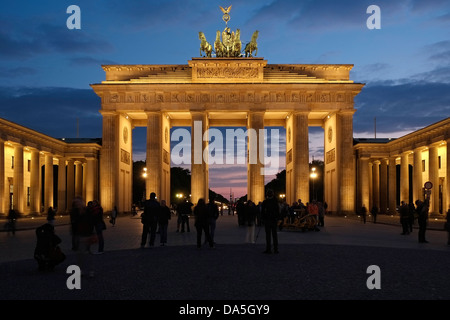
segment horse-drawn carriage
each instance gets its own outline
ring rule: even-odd
[[[317,219],[316,215],[308,214],[304,208],[300,209],[295,209],[293,215],[289,215],[283,218],[279,223],[279,230],[285,229],[290,230],[294,230],[309,231],[307,230],[313,231],[317,231],[321,230],[317,228]]]

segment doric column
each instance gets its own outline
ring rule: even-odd
[[[373,206],[374,200],[373,193],[374,195],[373,189],[374,191],[373,184],[373,162],[369,162],[368,165],[368,172],[369,190],[369,200],[367,204],[366,202],[366,207],[369,211],[372,206]]]
[[[161,196],[162,163],[162,112],[147,112],[147,142],[146,165],[147,169],[146,192],[145,196],[147,200],[153,191],[159,199]]]
[[[23,146],[18,144],[14,146],[14,173],[13,182],[13,205],[14,209],[18,211],[18,213],[24,213],[25,204],[24,193],[24,163]]]
[[[95,181],[96,177],[95,173],[96,159],[94,158],[87,158],[85,168],[86,168],[85,181],[86,202],[91,201],[96,199],[95,192]]]
[[[389,201],[389,213],[392,214],[396,214],[396,204],[397,206],[396,189],[397,185],[396,180],[396,158],[395,156],[391,156],[390,158],[389,156],[389,165],[388,169],[389,175],[389,189],[388,193]]]
[[[378,208],[380,208],[380,161],[376,159],[373,163],[373,202],[372,207],[374,204]]]
[[[380,173],[380,207],[379,205],[380,210],[379,212],[383,214],[387,213],[388,202],[388,178],[388,159],[383,159],[381,160]]]
[[[6,207],[7,200],[5,192],[5,143],[1,138],[0,140],[0,214],[7,214],[8,212],[7,208]]]
[[[100,202],[105,212],[111,211],[116,203],[118,203],[117,184],[119,165],[118,166],[120,146],[119,141],[119,115],[114,112],[102,111],[103,121],[102,146],[100,157]]]
[[[338,212],[343,213],[354,213],[355,209],[355,185],[353,143],[353,116],[354,110],[347,112],[339,112],[336,116],[337,133],[336,137],[337,149],[336,153],[337,161],[338,186],[339,190],[338,195]]]
[[[49,207],[53,207],[53,190],[54,186],[53,181],[53,155],[49,153],[45,153],[45,163],[44,194],[44,213],[46,213]]]
[[[39,213],[41,204],[41,194],[40,171],[40,154],[38,150],[32,148],[31,153],[31,157],[30,180],[30,211],[33,213]]]
[[[59,160],[58,167],[58,196],[57,213],[59,214],[63,214],[65,213],[67,208],[66,197],[66,190],[67,192],[66,183],[66,161],[64,157],[59,157],[58,162]]]
[[[78,197],[83,197],[83,165],[81,161],[75,161],[75,196]]]
[[[357,206],[357,210],[359,210],[364,204],[366,207],[366,209],[369,205],[369,158],[367,157],[360,157],[359,160],[359,165],[358,182],[359,186],[357,190],[360,194],[361,195],[357,198],[359,199]]]
[[[74,176],[74,160],[70,158],[67,162],[67,206],[70,211],[70,207],[71,208],[73,200],[75,196],[75,192],[74,185],[75,187]]]
[[[410,152],[403,152],[401,155],[400,177],[400,201],[404,201],[409,204],[409,160],[408,160]]]
[[[415,150],[414,148],[413,163],[413,203],[417,200],[423,200],[423,194],[422,190],[423,186],[422,175],[422,148],[416,148]]]
[[[435,144],[429,147],[429,180],[433,186],[431,190],[430,207],[429,212],[433,214],[439,214],[439,167],[438,150],[438,146]]]
[[[450,139],[446,139],[446,163],[445,165],[446,169],[446,173],[445,177],[446,181],[446,187],[444,195],[444,207],[447,213],[448,208],[449,210],[450,208]]]
[[[208,185],[208,168],[202,153],[207,147],[207,141],[204,141],[203,136],[207,128],[207,116],[205,112],[191,111],[191,162],[191,202],[196,204],[201,197],[207,202],[208,200],[208,195],[206,190],[209,190]]]
[[[310,197],[309,190],[309,181],[310,177],[309,168],[309,141],[308,118],[309,112],[297,112],[293,114],[293,131],[292,135],[293,139],[293,155],[292,159],[293,163],[293,180],[295,197],[294,201],[301,199],[303,203],[308,202]]]
[[[248,130],[248,176],[247,199],[257,203],[264,200],[265,197],[264,192],[264,160],[259,156],[264,154],[264,112],[249,112],[248,117],[248,122],[247,126]]]

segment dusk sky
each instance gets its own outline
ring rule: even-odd
[[[102,137],[102,118],[99,112],[100,100],[89,85],[106,79],[101,64],[185,64],[193,57],[199,57],[198,31],[203,31],[209,42],[213,42],[216,30],[224,30],[224,24],[219,6],[232,6],[229,25],[232,30],[240,29],[242,42],[248,42],[253,32],[258,29],[258,57],[262,57],[272,64],[305,64],[309,63],[338,64],[354,64],[350,79],[366,85],[355,100],[354,137],[373,137],[375,116],[377,137],[399,137],[450,116],[450,0],[406,0],[402,1],[382,0],[308,0],[257,0],[235,1],[197,0],[158,0],[34,1],[17,0],[2,3],[0,14],[0,117],[57,138],[77,136],[77,119],[79,119],[79,137]],[[231,187],[236,197],[246,194],[246,167],[242,165],[229,165],[220,167],[210,167],[210,188],[228,197]],[[310,157],[323,160],[323,129],[310,128]],[[133,136],[134,160],[145,160],[145,128],[136,128]],[[81,29],[69,30],[66,25],[68,7],[74,4],[81,8]],[[377,5],[381,10],[381,29],[369,29],[365,23],[371,15],[366,12],[369,5]],[[284,137],[284,128],[278,128]]]

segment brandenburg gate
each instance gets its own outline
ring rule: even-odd
[[[193,58],[185,65],[105,65],[106,80],[101,83],[91,85],[97,95],[101,97],[101,113],[103,117],[103,136],[100,160],[100,200],[106,212],[117,205],[120,211],[128,211],[132,203],[132,129],[141,126],[147,127],[147,151],[146,164],[148,171],[146,196],[155,191],[159,199],[170,200],[170,128],[180,126],[194,128],[194,122],[201,121],[203,134],[209,127],[225,126],[244,127],[258,130],[272,126],[286,127],[286,199],[288,203],[301,199],[309,201],[309,147],[308,126],[321,126],[324,130],[325,178],[325,200],[332,212],[355,212],[355,180],[353,148],[353,130],[354,98],[365,85],[351,81],[348,74],[354,65],[342,64],[270,64],[262,58],[242,57],[209,57]],[[191,200],[195,204],[199,198],[208,198],[208,165],[203,158],[199,163],[191,164]],[[263,163],[248,163],[248,198],[256,202],[264,200],[264,177],[261,172]],[[208,141],[203,141],[203,151],[207,146]]]

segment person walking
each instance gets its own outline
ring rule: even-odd
[[[150,237],[149,244],[150,247],[154,246],[154,242],[156,237],[157,221],[161,208],[160,204],[156,199],[156,193],[152,192],[150,195],[150,199],[146,200],[144,204],[144,211],[141,216],[141,221],[143,225],[143,228],[141,240],[141,248],[144,248],[147,241],[148,234],[150,233]]]
[[[448,233],[448,236],[447,245],[450,246],[450,206],[449,204],[449,208],[446,214],[446,228],[445,228]]]
[[[167,242],[167,233],[169,220],[171,219],[171,213],[170,208],[166,205],[166,201],[165,200],[161,200],[161,210],[159,210],[158,221],[159,229],[160,233],[160,246],[165,246]]]
[[[247,226],[246,236],[245,241],[247,243],[255,243],[255,229],[257,212],[258,208],[257,207],[253,201],[249,200],[246,204],[244,212],[245,216],[245,222]]]
[[[103,232],[106,228],[106,226],[103,215],[103,208],[102,208],[97,200],[93,200],[88,202],[87,210],[88,210],[90,215],[93,217],[94,221],[95,232],[96,232],[98,243],[98,249],[96,253],[97,254],[103,254],[104,252],[104,239]]]
[[[366,209],[365,204],[363,204],[361,208],[361,218],[364,224],[366,223],[367,207]]]
[[[429,199],[424,200],[423,202],[419,200],[416,201],[416,208],[418,215],[418,222],[419,226],[418,239],[419,243],[428,243],[425,236],[428,220],[429,203]]]
[[[278,247],[277,225],[280,215],[280,210],[279,205],[277,200],[274,196],[273,190],[269,189],[267,192],[267,196],[262,205],[262,218],[265,229],[266,239],[266,249],[263,253],[269,254],[272,253],[272,239],[273,241],[273,253],[279,254]]]
[[[407,204],[403,201],[401,201],[401,205],[399,209],[400,213],[400,222],[402,226],[402,231],[401,235],[409,235],[409,208]]]
[[[374,224],[375,222],[376,224],[377,216],[379,210],[376,204],[374,204],[371,209],[372,220]]]
[[[10,231],[13,234],[11,235],[15,235],[16,229],[16,225],[17,215],[16,211],[12,208],[9,210],[8,217],[8,235]]]
[[[110,222],[112,225],[114,227],[116,223],[116,220],[118,213],[117,205],[116,207],[115,205],[111,213],[111,217]]]
[[[47,214],[47,220],[49,224],[54,225],[55,216],[56,214],[54,208],[50,206],[48,209]]]
[[[200,197],[197,204],[194,208],[195,225],[197,233],[197,248],[201,249],[202,240],[201,242],[203,232],[205,233],[205,237],[211,248],[215,247],[209,231],[209,224],[207,207],[204,199]]]
[[[84,201],[80,198],[76,198],[72,206],[72,210],[75,212],[73,216],[74,217],[73,226],[77,242],[76,246],[77,256],[77,265],[80,267],[82,276],[88,271],[89,277],[94,277],[94,262],[92,255],[91,246],[99,240],[95,231],[96,218],[93,214],[93,210],[88,209],[85,205]]]
[[[209,202],[207,205],[208,217],[209,229],[211,238],[214,244],[215,244],[214,235],[215,237],[216,222],[219,216],[219,210],[218,206],[215,202],[215,197],[216,196],[212,195],[209,200]]]

